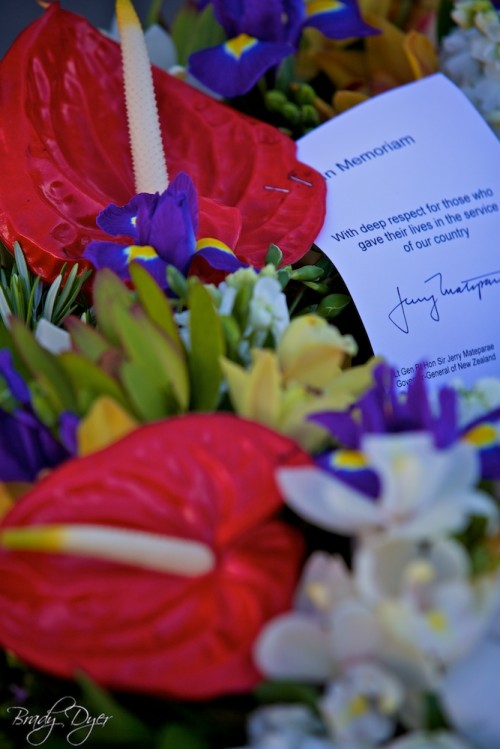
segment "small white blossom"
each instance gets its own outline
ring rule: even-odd
[[[250,302],[247,335],[254,333],[254,345],[262,345],[270,332],[273,337],[277,344],[290,321],[287,302],[280,284],[276,279],[268,277],[258,278],[254,288],[253,295]]]

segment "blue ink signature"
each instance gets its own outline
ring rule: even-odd
[[[481,302],[484,289],[493,286],[500,284],[500,270],[490,272],[461,281],[457,287],[446,287],[443,282],[443,276],[440,271],[425,279],[424,284],[437,280],[439,286],[437,294],[412,298],[408,297],[402,297],[399,286],[395,287],[399,302],[390,311],[388,315],[389,320],[403,333],[409,334],[409,326],[406,311],[408,307],[421,305],[427,303],[429,307],[429,314],[431,319],[436,322],[440,322],[440,316],[438,308],[438,296],[445,297],[477,292],[478,298]]]

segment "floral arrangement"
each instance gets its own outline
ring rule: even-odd
[[[0,646],[1,747],[78,745],[194,749],[499,749],[500,585],[499,575],[500,379],[481,380],[470,390],[457,383],[429,392],[418,373],[405,394],[398,393],[391,363],[374,356],[338,271],[314,244],[325,215],[324,177],[297,160],[294,139],[368,98],[441,69],[462,87],[493,128],[498,128],[500,107],[499,12],[490,0],[442,1],[199,0],[182,6],[168,31],[161,24],[161,3],[153,2],[145,36],[129,0],[116,0],[119,42],[53,1],[20,36],[0,64],[0,151],[4,173],[0,191]]]

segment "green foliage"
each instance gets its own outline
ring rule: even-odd
[[[211,5],[207,6],[203,11],[199,12],[193,6],[184,5],[177,14],[171,30],[172,37],[178,53],[178,61],[180,65],[186,66],[190,55],[197,51],[217,45],[226,40],[226,36],[222,28],[216,20]]]
[[[454,8],[454,0],[441,0],[438,11],[437,20],[437,34],[439,42],[443,37],[447,36],[456,25],[452,18],[451,13]]]
[[[80,271],[78,264],[74,265],[70,272],[66,274],[66,265],[62,268],[61,272],[50,285],[46,284],[29,270],[20,245],[16,242],[14,246],[14,259],[5,250],[1,253],[2,263],[0,270],[0,318],[5,326],[9,328],[11,316],[15,316],[33,330],[42,317],[59,326],[67,315],[85,311],[85,306],[81,298],[82,289],[92,271]]]
[[[313,712],[317,712],[318,706],[319,693],[317,689],[309,685],[293,681],[270,680],[262,683],[257,687],[254,693],[258,701],[265,704],[280,703],[300,703],[309,707]]]
[[[215,410],[219,401],[222,372],[219,358],[225,354],[225,343],[222,323],[210,294],[202,284],[195,279],[191,279],[188,297],[190,316],[191,353],[189,359],[189,368],[192,394],[191,405],[192,410],[199,411],[208,411]]]

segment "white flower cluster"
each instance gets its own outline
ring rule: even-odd
[[[479,478],[477,455],[471,446],[459,441],[447,449],[436,450],[430,433],[366,435],[361,450],[380,478],[380,495],[374,499],[315,467],[279,470],[278,480],[289,505],[302,517],[323,528],[352,536],[353,552],[350,567],[338,556],[316,551],[308,560],[296,596],[295,609],[268,623],[257,643],[255,655],[258,666],[267,677],[321,685],[318,716],[302,705],[276,705],[256,711],[249,730],[252,749],[463,749],[497,749],[500,745],[500,579],[497,573],[474,575],[466,548],[453,535],[465,528],[471,515],[486,516],[495,531],[498,512],[493,499],[475,487]],[[430,696],[438,701],[452,730],[427,733]],[[401,726],[407,734],[395,739]]]
[[[500,137],[500,14],[489,0],[458,0],[451,16],[459,26],[442,41],[441,70],[460,87]]]
[[[286,297],[278,280],[275,266],[267,265],[259,272],[251,268],[241,269],[229,275],[217,288],[212,290],[218,303],[219,315],[232,315],[239,323],[241,330],[241,338],[238,352],[243,362],[248,363],[250,359],[250,349],[264,346],[268,338],[275,348],[290,322]]]

